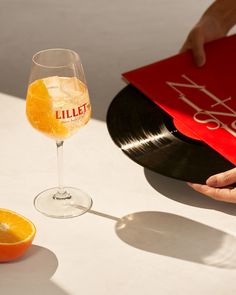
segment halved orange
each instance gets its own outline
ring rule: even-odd
[[[32,243],[36,233],[36,229],[34,225],[31,221],[19,214],[15,212],[5,209],[0,208],[0,262],[5,262],[14,260],[22,256]]]

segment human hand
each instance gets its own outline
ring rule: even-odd
[[[200,67],[204,65],[206,61],[206,57],[204,49],[204,44],[211,41],[218,39],[226,35],[226,32],[218,18],[215,16],[207,15],[207,14],[202,16],[202,17],[199,21],[193,28],[190,32],[182,47],[180,51],[181,53],[186,51],[189,49],[193,50],[192,51],[194,62],[196,66]]]
[[[195,190],[203,194],[216,200],[233,203],[236,203],[236,187],[234,187],[236,182],[236,168],[234,168],[218,174],[212,176],[208,178],[205,185],[192,183],[187,184]]]

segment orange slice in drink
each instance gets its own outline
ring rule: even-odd
[[[0,262],[5,262],[14,260],[22,256],[32,243],[36,233],[35,227],[31,221],[20,215],[15,212],[8,210],[0,208]]]
[[[68,131],[66,127],[58,120],[57,120],[52,107],[52,101],[47,89],[43,81],[44,80],[38,80],[29,85],[26,102],[26,112],[28,119],[33,127],[49,136],[53,138],[60,139],[65,139],[68,135]]]

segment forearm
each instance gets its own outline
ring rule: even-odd
[[[210,16],[213,17],[218,20],[221,26],[221,28],[225,31],[222,33],[226,34],[236,23],[236,0],[217,0],[212,3],[212,4],[205,12],[202,17],[206,16]]]

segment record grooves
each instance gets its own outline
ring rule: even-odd
[[[135,88],[129,84],[116,95],[108,109],[107,118],[107,122],[108,130],[113,140],[116,144],[127,156],[140,165],[151,170],[166,176],[185,181],[201,183],[205,183],[206,179],[211,175],[233,168],[234,165],[204,143],[181,134],[174,126],[172,118]]]

